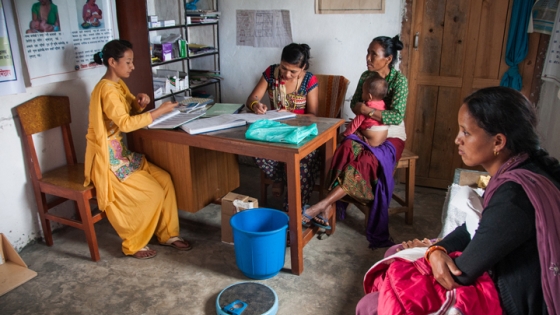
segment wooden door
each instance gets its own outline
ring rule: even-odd
[[[416,184],[424,186],[446,188],[452,183],[454,170],[461,167],[466,168],[457,152],[454,140],[458,131],[457,114],[463,98],[475,90],[484,87],[498,85],[503,74],[508,68],[504,60],[510,13],[513,0],[419,0],[413,2],[412,25],[408,27],[403,26],[403,30],[410,29],[410,33],[402,36],[408,41],[408,62],[409,96],[405,120],[408,138],[406,147],[419,155],[416,173]],[[519,71],[523,74],[525,64],[521,63]]]

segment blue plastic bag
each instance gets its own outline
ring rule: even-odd
[[[278,122],[278,121],[263,119],[264,120],[259,120],[250,125],[245,134],[247,139],[271,142],[279,142],[284,143],[297,144],[309,136],[314,136],[318,135],[317,125],[314,123],[308,126],[293,126]]]

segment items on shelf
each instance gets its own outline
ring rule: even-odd
[[[152,51],[152,56],[158,59],[152,59],[152,63],[164,62],[179,58],[183,58],[186,57],[186,50],[187,42],[182,38],[180,34],[170,34],[162,36],[158,35],[151,37]]]
[[[195,24],[210,23],[214,23],[218,22],[220,16],[220,12],[219,11],[209,10],[188,10],[186,11],[187,19],[187,24]]]
[[[138,5],[142,7],[142,11],[147,12],[146,17],[148,25],[148,40],[152,70],[151,77],[153,84],[153,97],[155,106],[173,98],[178,101],[187,96],[211,97],[219,101],[221,92],[220,83],[222,78],[220,75],[219,56],[218,25],[220,14],[218,10],[218,0],[205,1],[203,10],[198,10],[195,4],[198,0],[172,0],[160,3],[153,8],[148,7],[147,0],[141,0]],[[126,4],[119,5],[128,17],[128,11],[137,8],[137,6]],[[136,32],[134,23],[127,23],[131,26],[125,33],[131,36],[128,32]],[[187,8],[182,10],[177,5]],[[190,40],[198,43],[189,44]],[[197,70],[191,70],[193,66]]]
[[[195,86],[203,84],[210,82],[216,82],[223,79],[220,74],[214,71],[194,70],[192,70],[188,73],[190,73],[189,80],[191,86]]]
[[[186,72],[182,71],[163,69],[157,69],[153,75],[154,97],[159,97],[163,96],[167,94],[174,93],[185,90],[189,88],[189,78]],[[161,94],[157,95],[156,92],[161,90]]]
[[[158,20],[158,16],[156,15],[148,15],[148,28],[170,27],[176,25],[176,21],[174,20]]]
[[[202,54],[211,52],[215,52],[216,50],[214,47],[206,45],[201,44],[189,43],[188,46],[189,56],[194,56]]]

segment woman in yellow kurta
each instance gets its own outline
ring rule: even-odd
[[[140,259],[155,258],[156,252],[146,246],[155,233],[160,244],[171,246],[179,250],[190,250],[192,245],[179,237],[179,223],[175,191],[170,175],[160,168],[148,162],[142,154],[129,151],[122,140],[121,132],[130,132],[147,126],[156,118],[172,110],[178,104],[171,102],[166,102],[152,112],[141,113],[151,100],[146,94],[140,93],[136,96],[132,95],[122,78],[128,78],[134,69],[132,45],[126,40],[114,40],[107,43],[102,50],[94,55],[94,59],[97,64],[104,64],[107,68],[106,73],[91,93],[85,162],[85,186],[91,182],[95,184],[99,209],[105,211],[111,224],[122,239],[122,250],[124,254]]]

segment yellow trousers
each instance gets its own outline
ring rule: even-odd
[[[125,181],[121,182],[114,176],[110,176],[110,180],[115,193],[116,200],[109,205],[105,211],[109,221],[118,234],[122,239],[122,250],[125,255],[132,255],[148,244],[153,235],[157,236],[159,242],[164,244],[170,237],[179,236],[179,229],[178,212],[174,187],[170,175],[162,169],[144,160],[141,169],[131,174]]]

